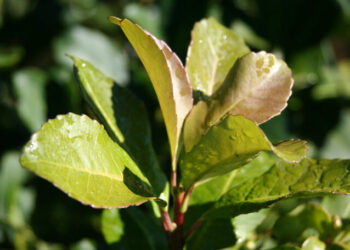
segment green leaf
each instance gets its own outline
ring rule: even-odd
[[[206,250],[221,249],[230,247],[234,246],[236,242],[236,238],[234,234],[234,230],[231,221],[227,219],[217,219],[219,220],[206,221],[197,229],[193,235],[186,244],[186,249],[197,250]]]
[[[224,82],[221,86],[210,98],[207,102],[201,102],[196,105],[191,112],[185,123],[184,130],[184,145],[187,152],[200,140],[201,135],[205,134],[210,128],[221,120],[227,115],[241,115],[259,124],[264,122],[277,115],[286,107],[288,98],[291,94],[293,80],[290,69],[282,60],[275,58],[274,55],[263,52],[255,53],[252,52],[239,59],[229,72]],[[202,117],[200,119],[195,119],[190,116]]]
[[[350,219],[350,196],[348,195],[332,195],[328,196],[325,196],[322,201],[321,205],[329,212],[332,214],[335,214],[340,217],[346,219]]]
[[[213,94],[217,88],[221,85],[230,69],[235,63],[237,59],[250,51],[248,47],[245,44],[242,38],[237,35],[231,30],[218,23],[213,17],[201,20],[200,22],[196,23],[191,34],[192,39],[187,54],[186,67],[192,87],[196,90],[198,90],[209,96]]]
[[[330,216],[323,208],[318,205],[314,204],[309,204],[305,205],[302,205],[298,207],[288,215],[281,216],[276,222],[273,229],[273,233],[274,237],[280,242],[300,242],[304,241],[307,236],[308,238],[307,231],[312,232],[317,236],[324,240],[334,231],[332,220]]]
[[[122,219],[121,218],[119,209],[104,209],[102,215],[101,221],[102,227],[102,232],[107,243],[110,244],[120,241],[123,235],[124,231],[124,223]]]
[[[189,188],[196,183],[198,184],[209,179],[229,172],[245,165],[254,158],[255,158],[260,151],[266,151],[271,150],[284,159],[290,161],[297,161],[305,157],[306,151],[306,146],[304,142],[299,140],[295,141],[289,141],[278,144],[276,147],[270,143],[260,128],[253,122],[241,116],[229,116],[217,125],[212,127],[200,140],[198,144],[193,147],[191,151],[187,153],[183,153],[180,159],[180,167],[182,175],[182,182],[185,188]]]
[[[181,141],[180,137],[182,129],[183,121],[192,107],[192,89],[189,83],[187,74],[180,60],[177,56],[167,45],[164,41],[159,40],[143,29],[139,26],[126,19],[120,19],[116,17],[110,17],[111,22],[119,25],[139,56],[150,78],[158,98],[164,119],[168,135],[173,161],[173,167],[175,169],[178,150],[181,145]]]
[[[326,248],[326,244],[318,239],[317,237],[313,236],[311,237],[310,237],[306,240],[305,241],[302,245],[302,250],[325,250]]]
[[[126,51],[120,46],[104,34],[99,31],[80,26],[73,26],[60,36],[55,39],[53,45],[55,58],[60,64],[70,68],[71,66],[71,62],[64,54],[69,54],[78,57],[90,62],[105,74],[115,80],[119,84],[124,85],[129,81],[128,68],[128,59]]]
[[[238,244],[241,243],[246,240],[248,236],[266,217],[268,209],[263,209],[258,212],[240,215],[236,217],[231,220],[234,227],[235,234],[238,240]]]
[[[259,177],[249,180],[239,185],[228,188],[226,193],[221,196],[212,209],[205,214],[203,218],[229,217],[233,217],[245,213],[254,212],[275,202],[284,199],[294,197],[303,197],[318,196],[331,193],[350,193],[350,175],[348,174],[350,167],[350,160],[321,160],[305,159],[297,164],[293,164],[285,162],[278,162],[268,171]]]
[[[114,83],[112,79],[107,77],[89,63],[81,59],[72,56],[79,80],[81,86],[87,100],[107,129],[112,138],[122,146],[138,164],[142,172],[149,180],[157,194],[163,192],[166,186],[166,177],[160,168],[152,145],[151,136],[151,132],[145,108],[142,102],[138,99],[126,89],[118,86]]]
[[[19,47],[0,46],[0,69],[12,67],[19,63],[22,58],[23,58],[24,52],[23,48]],[[1,25],[1,20],[0,21],[0,27]],[[0,18],[1,19],[1,15]]]
[[[108,244],[112,244],[113,248],[118,249],[166,249],[167,245],[161,225],[157,219],[151,216],[141,209],[137,207],[132,207],[124,210],[119,210],[115,209],[111,210],[104,210],[102,216],[102,228],[104,236]],[[137,241],[132,241],[129,239],[137,239]]]
[[[84,115],[80,116],[73,114],[59,115],[56,119],[50,120],[35,134],[32,137],[25,147],[20,161],[22,166],[26,167],[45,179],[52,182],[59,188],[81,202],[99,208],[104,208],[125,207],[131,205],[137,205],[154,198],[149,186],[148,181],[131,158],[119,145],[112,141],[103,127],[97,122]]]
[[[44,71],[36,68],[28,68],[21,70],[14,73],[13,78],[14,89],[16,93],[17,97],[17,110],[19,115],[25,124],[31,132],[37,131],[46,120],[46,114],[45,91],[45,85],[47,78],[47,76]]]

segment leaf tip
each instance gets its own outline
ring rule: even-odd
[[[109,22],[110,22],[119,26],[121,26],[122,19],[114,16],[111,16],[108,18]]]

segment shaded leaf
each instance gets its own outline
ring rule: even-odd
[[[14,66],[18,63],[19,63],[22,58],[24,54],[24,52],[23,48],[19,47],[10,47],[6,46],[6,47],[1,46],[0,49],[0,68],[6,68]],[[0,7],[1,9],[1,5]]]
[[[166,249],[167,245],[164,233],[159,222],[155,217],[152,217],[139,208],[133,207],[124,210],[119,210],[115,209],[111,210],[104,210],[102,216],[102,227],[104,236],[107,242],[115,248],[120,249]],[[131,238],[136,239],[137,237],[137,241],[130,241]]]
[[[159,194],[165,189],[166,183],[166,177],[159,167],[153,147],[151,139],[151,132],[145,108],[142,102],[138,99],[126,89],[117,86],[112,79],[107,77],[89,63],[81,59],[72,56],[77,72],[78,79],[87,100],[107,129],[112,138],[122,146],[134,159],[145,176],[148,178],[157,194]]]
[[[149,186],[148,181],[131,158],[119,145],[112,141],[102,126],[97,122],[92,120],[85,115],[81,116],[73,114],[69,114],[64,116],[60,115],[55,119],[48,121],[31,139],[26,145],[21,160],[21,165],[36,173],[38,175],[52,182],[59,188],[69,195],[85,204],[100,208],[125,207],[131,205],[137,205],[146,201],[154,198]]]
[[[25,124],[31,132],[37,131],[46,120],[46,111],[47,109],[45,101],[45,84],[47,79],[47,75],[42,70],[35,68],[28,68],[15,72],[13,76],[13,81],[14,87],[17,97],[17,110],[19,115]]]
[[[278,144],[276,147],[270,143],[260,128],[253,122],[241,116],[229,116],[220,123],[209,130],[208,133],[202,136],[198,144],[192,148],[190,152],[182,154],[180,161],[180,167],[182,175],[182,182],[185,188],[188,188],[196,183],[202,182],[214,177],[227,173],[235,169],[243,166],[256,157],[259,152],[271,150],[277,155],[288,161],[298,161],[305,157],[306,151],[306,147],[305,142],[299,140],[295,141],[289,141]]]
[[[187,54],[186,67],[192,87],[196,90],[198,90],[209,96],[213,94],[217,88],[221,85],[230,69],[235,63],[237,59],[250,51],[248,47],[245,44],[242,38],[237,35],[231,30],[218,23],[213,17],[201,20],[200,22],[196,23],[191,33],[192,39]]]
[[[167,45],[164,41],[159,40],[146,31],[142,29],[137,25],[126,19],[121,19],[114,17],[110,17],[111,22],[119,25],[139,56],[150,78],[158,98],[163,115],[168,135],[173,161],[173,168],[175,166],[178,150],[181,143],[180,137],[182,129],[183,121],[192,107],[192,89],[189,83],[187,74],[180,60],[177,56]]]
[[[200,250],[204,250],[209,249],[207,250],[221,249],[234,246],[236,242],[236,236],[235,238],[233,227],[229,219],[219,219],[214,221],[205,221],[196,231],[190,239],[186,244],[187,249]]]
[[[273,230],[273,234],[276,239],[280,242],[303,242],[305,239],[305,235],[307,232],[307,230],[312,231],[319,237],[324,241],[334,230],[332,220],[330,216],[323,208],[318,205],[314,204],[308,204],[306,205],[302,205],[298,207],[288,215],[282,216],[277,220],[274,226]]]
[[[305,159],[297,164],[293,164],[285,162],[278,162],[268,171],[259,177],[247,181],[237,186],[230,188],[220,199],[211,210],[203,216],[207,218],[224,217],[233,217],[243,213],[247,213],[256,211],[273,203],[282,199],[294,197],[306,197],[323,195],[329,193],[350,193],[350,177],[348,173],[350,166],[350,160],[321,160]]]
[[[194,107],[185,123],[184,132],[184,142],[186,151],[189,151],[199,140],[201,135],[205,134],[211,126],[215,125],[227,115],[241,115],[259,124],[264,122],[277,115],[286,107],[288,98],[291,94],[293,80],[290,69],[282,60],[276,58],[274,55],[263,52],[255,53],[252,52],[239,59],[229,72],[223,84],[213,95],[208,102],[199,103]],[[201,113],[201,120],[191,118],[191,116],[199,117],[198,113]],[[197,131],[194,135],[192,131]]]

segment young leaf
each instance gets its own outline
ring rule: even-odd
[[[276,163],[269,171],[259,177],[247,181],[239,185],[228,188],[227,192],[218,200],[212,209],[205,214],[203,218],[232,217],[245,213],[254,212],[275,202],[284,199],[294,197],[303,197],[316,196],[328,193],[350,193],[350,177],[349,173],[350,167],[350,160],[321,160],[305,159],[297,164],[293,164],[285,162]]]
[[[183,122],[189,111],[191,110],[193,101],[192,96],[192,89],[189,83],[187,74],[180,60],[177,56],[167,45],[164,41],[159,40],[149,33],[127,19],[120,19],[116,17],[110,17],[110,21],[115,24],[119,25],[139,56],[150,78],[158,98],[164,119],[169,139],[173,162],[173,167],[175,167],[179,146],[181,142],[180,138]]]
[[[155,198],[149,186],[148,181],[143,175],[134,162],[129,156],[119,145],[112,141],[102,126],[97,122],[92,120],[85,115],[81,116],[73,114],[59,115],[56,119],[50,120],[35,134],[32,137],[25,147],[20,161],[22,166],[31,170],[40,176],[52,182],[58,187],[69,195],[85,204],[95,207],[104,208],[125,207],[131,205],[137,205]]]
[[[293,83],[293,79],[289,67],[281,60],[274,57],[276,56],[264,52],[256,53],[251,52],[238,60],[228,74],[224,82],[221,86],[206,103],[197,104],[193,109],[186,121],[184,129],[184,142],[186,151],[189,151],[199,140],[200,136],[206,133],[211,126],[216,124],[227,115],[241,115],[259,124],[264,122],[277,115],[286,107],[288,98],[291,94],[291,88]],[[198,116],[198,113],[203,113],[200,122],[190,116]],[[192,131],[197,131],[194,135]]]
[[[180,161],[180,167],[182,175],[182,182],[185,188],[188,188],[196,183],[200,183],[209,179],[229,172],[245,165],[254,158],[255,158],[260,151],[265,151],[272,150],[280,157],[288,161],[298,161],[305,157],[306,151],[306,147],[305,142],[299,140],[281,143],[275,147],[268,140],[260,128],[253,122],[241,116],[229,116],[220,123],[209,130],[208,133],[202,136],[198,144],[192,148],[190,152],[182,154]]]
[[[192,37],[191,43],[188,49],[186,63],[186,69],[188,73],[192,87],[196,90],[198,90],[209,96],[221,85],[230,69],[235,63],[237,59],[250,51],[248,47],[245,44],[242,38],[237,35],[231,30],[218,23],[213,17],[201,20],[200,22],[196,23],[191,33]]]
[[[159,194],[163,191],[166,185],[166,177],[160,168],[152,145],[150,128],[145,108],[142,102],[140,101],[126,89],[120,87],[114,83],[112,79],[106,76],[92,65],[84,60],[71,56],[75,65],[80,84],[87,100],[107,129],[112,138],[122,146],[138,164],[142,172],[149,180],[156,193]]]

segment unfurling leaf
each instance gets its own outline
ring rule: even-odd
[[[75,65],[80,84],[87,100],[101,120],[112,138],[124,148],[136,162],[143,173],[149,180],[157,195],[164,191],[166,184],[166,177],[160,168],[152,146],[150,127],[147,117],[146,110],[142,102],[126,89],[120,87],[114,83],[112,79],[106,76],[92,65],[84,60],[71,56]]]
[[[184,120],[190,110],[191,110],[193,101],[192,96],[192,89],[190,85],[186,71],[177,55],[173,52],[164,41],[159,40],[149,33],[127,19],[120,19],[116,17],[110,17],[110,21],[120,26],[122,30],[134,48],[145,68],[150,78],[158,98],[164,119],[168,135],[173,161],[173,167],[175,167],[178,154],[178,150],[181,145],[181,133]]]
[[[238,60],[228,74],[224,82],[221,86],[210,98],[207,102],[201,101],[194,107],[186,120],[184,128],[184,142],[186,151],[188,151],[199,141],[200,137],[208,131],[210,127],[218,123],[227,115],[241,115],[259,124],[264,122],[277,115],[286,107],[288,98],[291,94],[291,89],[293,82],[291,72],[287,65],[281,60],[276,58],[274,55],[263,52],[255,53],[251,52]],[[191,117],[201,117],[199,119]]]
[[[271,144],[262,131],[254,122],[247,119],[242,116],[229,116],[217,125],[212,127],[188,153],[183,153],[180,159],[180,165],[182,176],[182,182],[185,188],[188,188],[194,184],[202,182],[217,176],[222,175],[245,165],[257,156],[260,151],[272,151],[285,160],[290,161],[299,161],[304,158],[307,150],[306,143],[300,140],[294,141],[294,140],[281,143],[275,147]]]
[[[81,202],[95,207],[104,208],[125,207],[131,205],[137,205],[155,198],[148,181],[128,154],[116,143],[110,138],[102,126],[97,122],[84,115],[67,114],[69,115],[59,115],[56,119],[50,120],[34,135],[25,147],[21,160],[21,165],[36,173],[38,175],[52,182],[59,188]]]
[[[213,94],[217,88],[221,85],[230,69],[235,63],[237,59],[250,51],[248,47],[245,44],[242,38],[238,36],[231,30],[218,23],[213,17],[201,20],[200,22],[196,23],[192,32],[192,40],[187,53],[186,68],[192,87],[196,90],[198,90],[209,96]]]

